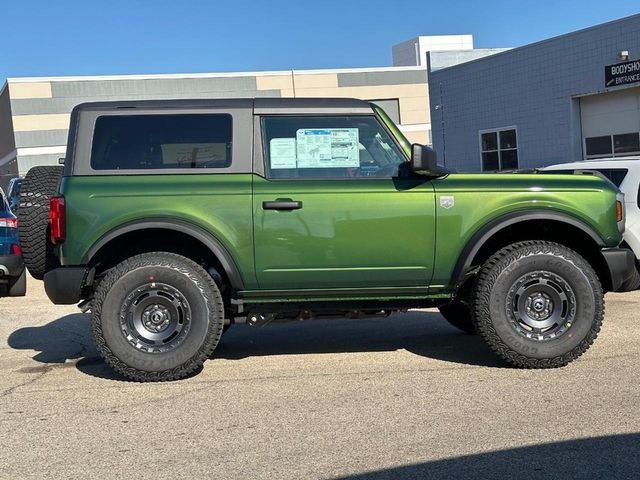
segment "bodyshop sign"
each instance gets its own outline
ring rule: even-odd
[[[640,82],[640,60],[636,60],[614,65],[605,66],[605,86],[609,87]]]

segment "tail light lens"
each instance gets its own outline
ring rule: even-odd
[[[50,231],[52,244],[57,245],[65,242],[65,203],[64,196],[55,196],[50,198],[50,223],[51,227]]]
[[[18,224],[18,222],[16,218],[0,218],[0,227],[11,228],[17,228]]]
[[[12,254],[16,256],[21,256],[21,249],[19,245],[17,244],[12,244]]]
[[[617,222],[621,222],[622,221],[624,217],[623,216],[624,211],[622,202],[618,200],[617,202],[616,200],[616,216]]]

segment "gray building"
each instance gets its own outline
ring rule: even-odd
[[[428,71],[433,146],[447,167],[460,171],[485,171],[535,167],[583,159],[640,154],[640,14],[445,68],[440,68],[442,61],[429,52],[428,63],[436,63]]]

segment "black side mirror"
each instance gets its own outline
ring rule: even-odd
[[[418,144],[413,144],[412,147],[411,166],[411,170],[417,173],[440,175],[440,170],[437,165],[437,153],[430,147]]]

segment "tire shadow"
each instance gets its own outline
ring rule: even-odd
[[[253,327],[245,325],[234,325],[225,333],[212,357],[236,360],[258,356],[333,353],[391,351],[404,349],[417,355],[449,362],[489,367],[504,367],[508,366],[492,354],[478,337],[465,334],[450,326],[437,312],[412,311],[404,314],[396,314],[388,318],[342,319],[309,321],[302,325],[298,323],[273,324],[265,327]],[[88,314],[77,313],[67,315],[42,326],[21,328],[11,333],[7,341],[12,349],[37,351],[32,359],[51,368],[73,364],[80,371],[88,375],[109,380],[127,380],[104,363],[95,348]]]
[[[233,325],[223,337],[212,357],[234,360],[257,356],[327,353],[364,352],[404,350],[424,357],[461,364],[490,367],[508,367],[510,366],[491,353],[482,340],[477,336],[466,334],[448,324],[438,312],[411,311],[403,314],[395,314],[388,318],[343,319],[307,321],[303,326],[297,322],[273,324],[263,327],[253,327],[245,325]]]

